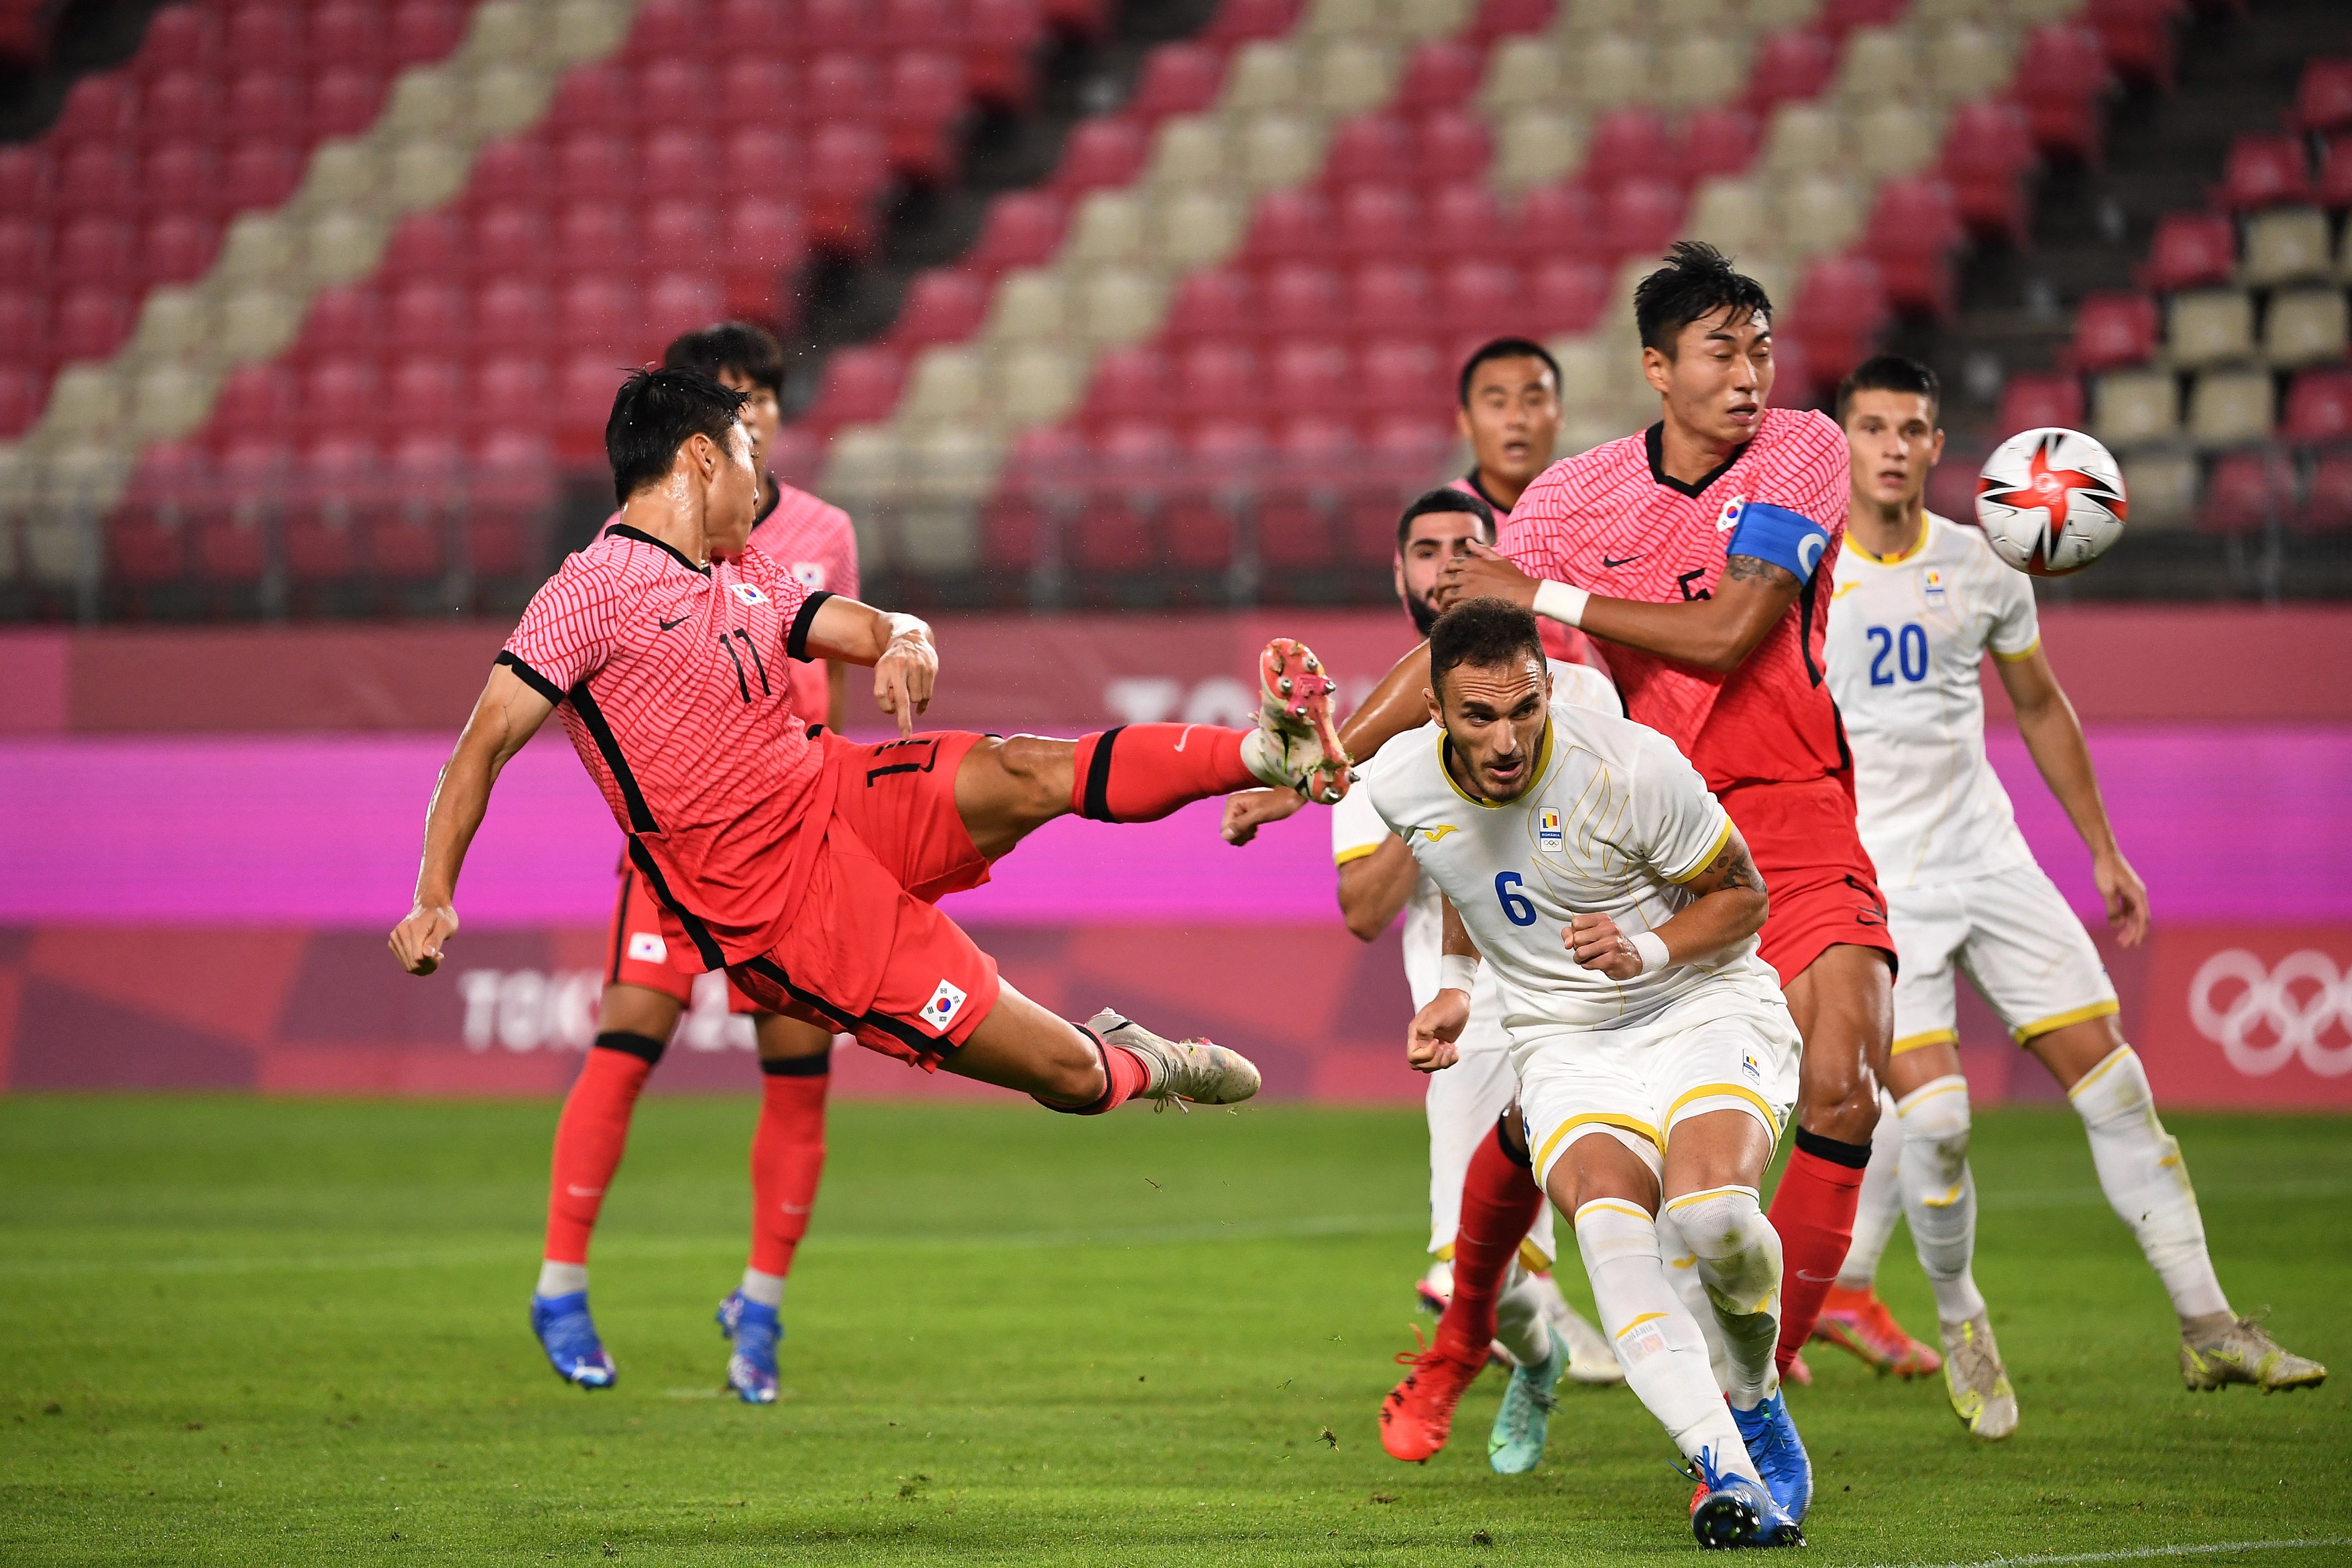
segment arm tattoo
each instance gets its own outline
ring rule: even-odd
[[[1727,557],[1723,577],[1727,579],[1747,582],[1758,582],[1771,587],[1794,588],[1800,585],[1796,577],[1785,568],[1754,556],[1734,554]]]
[[[1704,885],[1704,893],[1743,889],[1762,892],[1764,888],[1760,876],[1743,843],[1736,836],[1729,839],[1696,881]]]

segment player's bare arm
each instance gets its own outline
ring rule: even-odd
[[[843,663],[875,668],[875,699],[884,712],[896,716],[903,738],[914,734],[914,719],[927,709],[936,683],[938,660],[928,625],[918,617],[877,610],[857,601],[835,595],[817,605],[805,643],[811,653]]]
[[[388,945],[410,974],[429,975],[438,967],[446,940],[459,929],[453,895],[466,853],[484,816],[492,787],[507,762],[529,741],[554,708],[504,664],[495,668],[438,781],[428,809],[422,861],[412,911],[389,933]]]
[[[1802,586],[1793,573],[1777,564],[1750,555],[1732,554],[1710,596],[1678,604],[1660,604],[1593,595],[1585,601],[1575,625],[1592,636],[1724,673],[1738,668],[1795,601]],[[1464,597],[1492,596],[1534,609],[1541,580],[1528,574],[1502,554],[1473,542],[1466,554],[1449,563],[1439,587],[1442,600],[1449,605]]]
[[[1431,1002],[1417,1012],[1408,1031],[1407,1061],[1417,1072],[1431,1073],[1452,1067],[1459,1059],[1456,1045],[1468,1021],[1470,1007],[1469,989],[1480,955],[1454,904],[1442,898],[1442,948],[1444,966],[1440,989]]]
[[[1685,885],[1696,896],[1693,901],[1654,930],[1654,934],[1664,943],[1667,963],[1701,963],[1760,931],[1769,911],[1767,890],[1744,842],[1734,827],[1707,866]],[[1645,972],[1644,957],[1607,915],[1578,912],[1562,936],[1577,963],[1616,980],[1629,980]]]
[[[2117,941],[2125,947],[2137,947],[2147,935],[2149,921],[2147,888],[2119,849],[2101,794],[2080,721],[2039,646],[2019,658],[1997,658],[1993,661],[2014,708],[2021,734],[2044,780],[2065,810],[2093,858],[2095,880]]]
[[[1348,861],[1338,868],[1338,899],[1347,928],[1361,941],[1372,942],[1389,928],[1409,900],[1418,881],[1419,868],[1403,839],[1391,834],[1373,851]]]

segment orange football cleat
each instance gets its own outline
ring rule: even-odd
[[[1406,1462],[1423,1462],[1444,1448],[1449,1437],[1452,1419],[1460,1397],[1484,1367],[1485,1356],[1465,1363],[1435,1342],[1416,1352],[1399,1352],[1395,1361],[1412,1369],[1385,1398],[1380,1415],[1382,1447],[1391,1457]]]
[[[1852,1289],[1832,1286],[1817,1321],[1811,1337],[1843,1348],[1879,1372],[1907,1379],[1934,1374],[1942,1369],[1942,1358],[1935,1349],[1915,1339],[1903,1330],[1873,1289]]]

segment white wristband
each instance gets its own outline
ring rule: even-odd
[[[1668,965],[1671,961],[1666,944],[1654,931],[1643,931],[1633,938],[1631,945],[1642,958],[1643,973],[1651,973]]]
[[[1474,958],[1451,954],[1442,955],[1438,988],[1458,990],[1467,994],[1473,992],[1478,961]]]
[[[1587,591],[1570,584],[1546,580],[1538,584],[1532,605],[1535,614],[1557,621],[1572,627],[1578,626],[1591,597]]]

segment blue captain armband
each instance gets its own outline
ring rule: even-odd
[[[1801,584],[1810,579],[1827,550],[1829,531],[1822,525],[1796,511],[1767,503],[1747,501],[1740,506],[1738,517],[1727,545],[1727,556],[1744,555],[1769,562],[1791,573]]]

